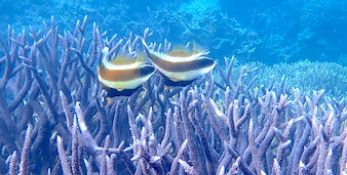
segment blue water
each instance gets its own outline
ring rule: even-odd
[[[152,39],[161,40],[167,38],[173,42],[182,43],[194,40],[211,51],[211,55],[218,59],[234,54],[238,56],[240,62],[259,61],[269,64],[284,62],[292,62],[305,59],[322,61],[335,62],[346,65],[347,49],[346,45],[347,37],[347,2],[343,0],[311,0],[307,1],[297,0],[285,0],[281,1],[273,0],[213,0],[169,1],[151,0],[143,1],[137,0],[133,1],[119,0],[113,1],[109,0],[102,1],[82,0],[78,1],[58,0],[14,0],[1,0],[0,5],[0,23],[1,31],[5,31],[8,24],[14,25],[17,31],[30,25],[40,27],[43,20],[49,20],[50,16],[55,16],[62,30],[72,29],[76,21],[87,15],[91,21],[95,21],[103,31],[107,30],[110,36],[116,33],[125,35],[131,32],[140,34],[147,26],[156,33]]]
[[[347,93],[347,0],[158,0],[0,0],[0,174],[51,174],[98,174],[116,174],[124,175],[139,174],[186,174],[244,174],[342,174],[347,171],[347,145],[346,141]],[[162,47],[168,43],[181,49],[189,42],[210,52],[184,63],[183,59],[192,54],[189,49],[171,52]],[[123,57],[144,56],[143,64],[126,65],[115,63],[111,64],[107,62],[108,57],[115,57],[119,50]],[[143,40],[135,40],[142,37],[147,27],[154,34]],[[107,47],[116,52],[108,55],[103,52]],[[113,42],[108,41],[114,34],[118,34]],[[169,61],[165,58],[177,59],[182,61]],[[123,39],[121,47],[114,47]],[[83,19],[87,19],[86,26],[82,25]],[[158,64],[153,57],[161,58]]]

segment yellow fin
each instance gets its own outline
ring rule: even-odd
[[[180,45],[176,46],[170,51],[165,54],[176,57],[188,57],[198,53],[201,53],[206,52],[206,49],[202,49],[204,48],[198,44],[194,41],[189,45],[185,46]]]
[[[114,64],[115,65],[126,65],[138,63],[140,64],[145,62],[145,55],[142,53],[138,53],[134,56],[124,54],[120,53],[122,54],[118,54],[110,63]]]
[[[192,52],[187,50],[186,48],[186,50],[182,49],[175,49],[173,50],[168,52],[167,55],[173,56],[176,57],[188,57],[192,55]]]
[[[143,52],[137,52],[135,58],[136,62],[138,62],[142,63],[146,62],[146,54]]]
[[[192,50],[193,54],[205,52],[208,50],[206,49],[195,41],[193,41],[192,44]]]
[[[131,64],[135,63],[135,59],[123,54],[118,54],[110,63],[114,64],[115,65],[124,65]]]

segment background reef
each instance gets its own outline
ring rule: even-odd
[[[0,42],[1,53],[0,110],[0,174],[103,174],[146,174],[187,174],[192,175],[203,174],[244,174],[248,175],[263,174],[342,174],[347,172],[347,131],[345,125],[347,117],[344,87],[345,68],[334,63],[314,63],[306,61],[297,63],[292,66],[281,64],[271,67],[258,63],[238,65],[235,57],[225,57],[212,73],[183,88],[166,88],[160,74],[155,74],[139,91],[128,98],[115,99],[111,102],[105,98],[105,92],[96,78],[96,68],[102,56],[102,49],[106,46],[110,48],[110,55],[116,54],[118,50],[131,53],[141,50],[140,37],[144,38],[156,51],[164,51],[170,49],[171,42],[155,43],[151,40],[156,35],[147,29],[141,34],[132,34],[126,37],[115,35],[109,38],[96,24],[88,25],[86,17],[76,23],[73,30],[61,32],[52,16],[50,22],[44,22],[40,30],[31,29],[17,33],[9,26],[5,39]],[[327,74],[315,79],[313,75],[323,70]],[[313,88],[329,87],[325,90],[313,90]],[[331,67],[341,71],[338,75]],[[290,80],[285,77],[296,76]],[[301,72],[297,75],[291,71]]]
[[[29,25],[39,28],[42,20],[47,19],[54,15],[62,28],[70,27],[77,20],[89,15],[91,21],[97,21],[101,29],[109,31],[110,34],[117,33],[125,35],[132,32],[138,33],[148,26],[157,32],[156,39],[161,41],[166,38],[173,42],[180,41],[196,41],[207,48],[211,49],[211,54],[216,57],[230,56],[236,54],[241,62],[259,61],[271,64],[282,62],[294,62],[299,60],[308,59],[312,61],[326,61],[346,64],[347,51],[345,44],[347,37],[344,31],[347,27],[347,15],[346,1],[324,0],[310,0],[306,1],[296,0],[285,0],[281,1],[269,0],[260,1],[252,0],[215,0],[165,1],[153,0],[141,1],[137,0],[133,1],[119,0],[114,1],[108,0],[101,1],[85,0],[72,1],[62,0],[50,0],[46,1],[38,0],[1,0],[0,5],[1,12],[0,17],[0,29],[5,29],[9,23],[19,29]]]
[[[308,1],[291,0],[279,1],[196,0],[168,2],[156,0],[142,1],[98,1],[84,0],[80,1],[34,0],[13,1],[3,0],[0,5],[0,94],[0,174],[61,174],[144,175],[157,174],[222,175],[243,174],[247,175],[264,174],[282,175],[287,174],[347,174],[347,132],[346,125],[347,113],[346,106],[347,70],[345,64],[346,48],[343,44],[347,38],[343,31],[347,24],[345,2],[312,0]],[[160,73],[156,74],[129,98],[116,98],[111,101],[105,98],[105,92],[97,79],[97,68],[104,47],[109,47],[113,56],[119,51],[132,53],[143,50],[139,37],[144,38],[152,49],[165,52],[177,44],[193,41],[210,50],[210,56],[219,62],[213,72],[183,88],[166,88]]]

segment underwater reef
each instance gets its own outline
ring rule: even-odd
[[[326,61],[346,65],[347,51],[345,44],[347,37],[345,33],[347,26],[347,15],[346,1],[326,0],[284,0],[280,1],[266,0],[261,1],[255,0],[184,0],[169,1],[149,0],[145,1],[137,0],[132,1],[122,0],[105,0],[101,1],[89,0],[80,0],[76,1],[66,0],[1,0],[0,5],[0,29],[5,30],[7,25],[11,24],[16,29],[20,29],[30,25],[39,30],[41,21],[47,19],[51,16],[55,16],[59,22],[60,26],[67,28],[72,27],[77,19],[82,19],[85,15],[89,15],[91,21],[97,21],[99,28],[114,33],[125,35],[131,33],[141,33],[146,26],[156,31],[155,39],[161,41],[167,38],[172,42],[179,41],[195,41],[211,50],[211,55],[218,57],[237,55],[240,61],[244,63],[251,61],[259,61],[269,64],[286,62],[290,63],[305,59],[312,61]]]
[[[325,94],[340,100],[346,97],[347,81],[347,71],[346,67],[336,63],[326,62],[314,62],[305,60],[292,63],[282,63],[269,66],[259,62],[253,62],[242,65],[252,68],[252,67],[256,68],[254,71],[250,72],[248,77],[258,77],[252,84],[251,88],[271,86],[275,88],[279,86],[289,93],[290,93],[292,88],[299,88],[301,91],[306,92],[316,89],[325,89]],[[234,69],[239,69],[242,67],[238,66]],[[249,78],[245,81],[251,81],[251,78]]]
[[[28,29],[18,33],[8,26],[7,37],[0,42],[0,174],[75,174],[100,174],[104,175],[151,174],[227,175],[236,174],[254,175],[259,174],[347,174],[347,130],[344,123],[347,118],[345,99],[337,92],[325,90],[301,89],[286,86],[286,80],[281,74],[270,83],[258,79],[268,79],[270,71],[254,76],[257,71],[265,68],[253,66],[235,67],[235,57],[226,58],[224,64],[218,64],[213,72],[185,87],[170,88],[165,86],[161,75],[157,72],[137,91],[128,98],[115,98],[111,100],[105,97],[103,88],[97,78],[97,67],[103,55],[102,51],[104,47],[110,48],[110,55],[116,54],[119,50],[131,53],[143,50],[140,37],[158,51],[164,51],[171,46],[166,39],[162,44],[151,42],[151,33],[148,29],[140,36],[133,34],[127,37],[112,36],[107,38],[106,32],[99,31],[98,26],[94,23],[90,31],[86,18],[76,23],[74,30],[61,32],[54,18],[49,22],[45,22],[40,30]],[[282,69],[278,65],[277,72]]]

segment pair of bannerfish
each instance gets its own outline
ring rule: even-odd
[[[166,53],[157,52],[150,49],[146,43],[142,40],[145,50],[149,59],[152,64],[148,64],[144,59],[143,55],[138,54],[135,58],[129,55],[118,54],[114,60],[108,61],[105,56],[99,65],[98,72],[98,79],[107,91],[108,97],[123,96],[129,96],[136,92],[139,88],[143,84],[158,70],[164,79],[165,85],[170,86],[186,86],[190,84],[195,80],[208,73],[213,69],[216,63],[213,59],[207,57],[208,52],[185,49],[174,49]]]

